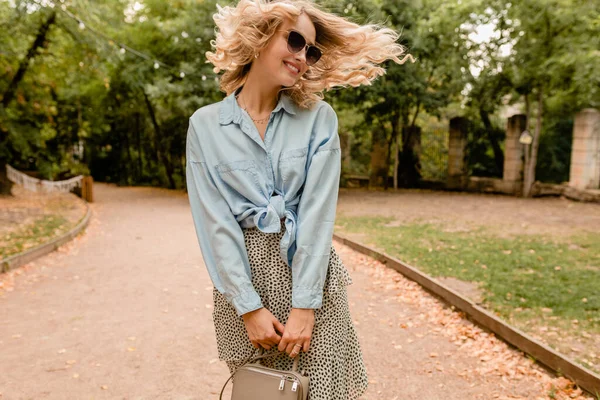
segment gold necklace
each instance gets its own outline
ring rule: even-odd
[[[246,107],[245,103],[244,101],[244,105],[242,107],[243,110],[245,110],[253,121],[254,122],[259,124],[263,124],[267,122],[270,118],[270,113],[268,117],[261,119],[254,119]],[[239,99],[239,95],[240,95],[241,94],[236,95],[236,99]]]

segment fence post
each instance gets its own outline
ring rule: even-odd
[[[93,202],[93,180],[92,176],[84,176],[82,182],[82,198],[88,202],[90,203]]]

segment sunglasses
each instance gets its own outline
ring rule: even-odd
[[[315,46],[306,44],[306,40],[298,31],[290,30],[288,36],[287,40],[287,44],[288,50],[292,53],[297,53],[301,51],[306,48],[306,63],[309,67],[314,64],[321,58],[322,54],[320,50]]]

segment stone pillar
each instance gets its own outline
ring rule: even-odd
[[[467,139],[468,120],[463,117],[455,117],[450,120],[448,154],[448,167],[447,188],[452,189],[462,189],[466,188],[468,179],[465,161],[465,150]]]
[[[579,189],[600,189],[600,112],[595,109],[589,108],[582,111],[576,115],[574,124],[569,186]]]
[[[508,119],[506,134],[505,145],[503,176],[504,185],[509,192],[516,194],[522,193],[524,161],[523,162],[524,150],[524,145],[518,141],[522,133],[526,128],[526,116],[522,114],[517,114]]]

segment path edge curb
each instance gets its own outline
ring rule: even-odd
[[[363,254],[374,258],[413,281],[446,303],[459,309],[478,325],[492,332],[508,343],[531,356],[548,368],[570,379],[594,397],[600,392],[600,376],[588,369],[579,365],[569,358],[507,323],[476,303],[441,283],[430,276],[400,260],[366,245],[354,241],[340,234],[334,233],[332,238]]]
[[[86,209],[86,213],[84,216],[76,226],[66,233],[46,243],[41,244],[31,249],[8,257],[0,260],[0,273],[4,273],[37,259],[45,255],[54,251],[64,244],[73,239],[84,229],[88,226],[92,211],[88,203],[85,201]]]

